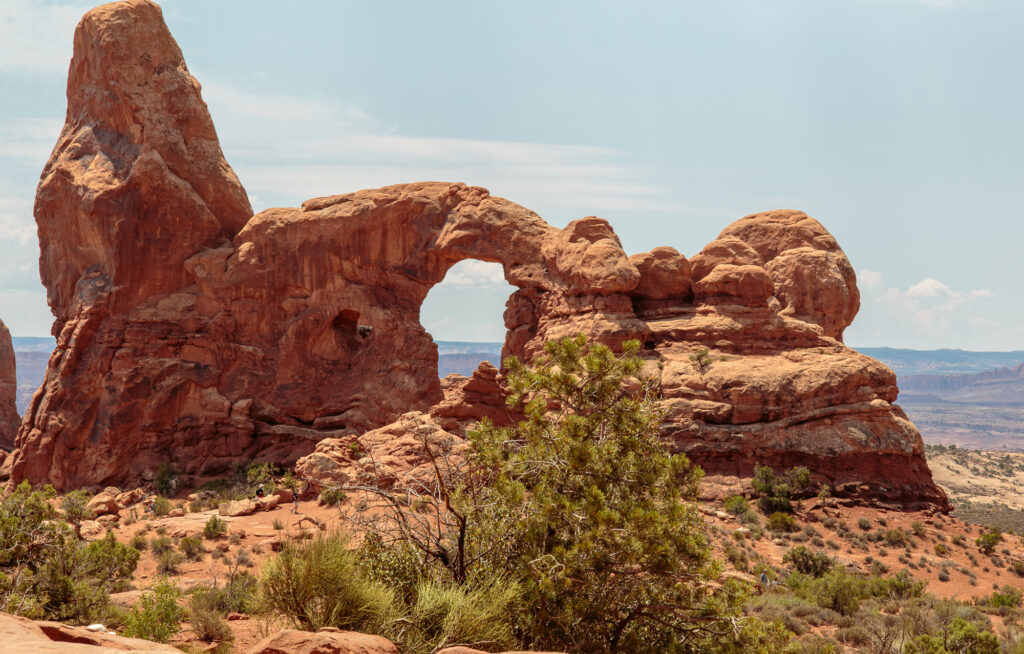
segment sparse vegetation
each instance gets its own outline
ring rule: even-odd
[[[807,490],[810,486],[810,474],[806,467],[798,467],[792,468],[780,474],[776,474],[770,467],[758,464],[755,468],[752,483],[754,491],[759,495],[758,505],[766,515],[778,512],[789,513],[793,510],[791,499]]]
[[[181,593],[174,584],[165,578],[161,578],[150,592],[143,593],[138,603],[130,612],[125,621],[124,635],[131,637],[166,643],[178,631],[182,615],[182,610],[179,605]]]
[[[227,522],[218,516],[214,515],[209,518],[205,524],[203,534],[205,539],[212,540],[223,537],[227,532]]]

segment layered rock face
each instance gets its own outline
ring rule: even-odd
[[[802,463],[840,490],[907,502],[945,503],[925,466],[920,436],[897,407],[895,377],[886,367],[842,345],[842,332],[856,314],[859,299],[852,267],[830,233],[800,211],[776,211],[742,218],[691,260],[667,246],[629,258],[606,220],[590,216],[558,229],[519,205],[464,184],[416,183],[313,199],[296,208],[269,209],[251,217],[244,191],[220,151],[206,106],[154,4],[133,0],[93,9],[78,27],[70,73],[68,121],[40,181],[36,209],[42,246],[41,264],[58,340],[42,389],[31,403],[13,453],[12,478],[51,482],[60,487],[129,483],[145,479],[164,461],[186,475],[215,474],[241,461],[256,459],[290,464],[318,448],[316,465],[351,477],[359,471],[346,456],[351,441],[389,453],[387,439],[401,439],[399,416],[411,412],[439,437],[459,436],[474,419],[515,420],[503,405],[498,369],[483,366],[470,378],[437,380],[437,348],[419,323],[419,305],[452,265],[466,258],[501,263],[506,280],[515,288],[503,316],[508,330],[503,354],[531,359],[548,340],[583,333],[614,348],[638,338],[666,397],[665,438],[713,471],[748,473],[756,461],[782,466]],[[696,365],[691,356],[706,347],[712,362]]]
[[[12,448],[21,420],[17,412],[16,401],[17,384],[15,355],[10,334],[5,324],[0,319],[0,463],[3,459],[3,451],[8,451]]]

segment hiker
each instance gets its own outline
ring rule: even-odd
[[[297,514],[299,506],[299,494],[298,489],[293,489],[293,514]]]
[[[769,580],[766,574],[763,570],[760,576],[760,582],[764,591],[767,591],[769,586]]]
[[[265,494],[265,492],[263,484],[260,484],[256,491],[256,494],[257,498],[263,498]]]

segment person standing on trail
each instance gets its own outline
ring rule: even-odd
[[[298,488],[293,493],[293,514],[298,514],[299,501]]]

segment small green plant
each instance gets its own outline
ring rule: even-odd
[[[789,550],[783,558],[783,563],[791,565],[796,571],[814,577],[820,577],[833,567],[834,563],[833,559],[822,552],[815,552],[802,545]]]
[[[724,510],[735,515],[740,516],[747,512],[749,509],[749,503],[745,497],[741,495],[733,495],[726,498],[723,503]]]
[[[770,531],[790,533],[798,531],[799,528],[794,518],[787,513],[779,512],[774,512],[768,518],[767,527]]]
[[[1002,539],[1001,533],[997,530],[994,527],[977,538],[975,542],[981,552],[987,555],[991,555],[995,550],[997,546]]]
[[[164,496],[172,496],[176,490],[177,484],[177,474],[171,465],[165,462],[160,464],[158,468],[155,483],[156,489],[159,495]]]
[[[129,541],[129,546],[141,552],[147,548],[148,544],[144,531],[140,530],[134,533]]]
[[[182,613],[178,603],[182,593],[166,578],[161,578],[153,588],[152,592],[144,592],[136,605],[129,613],[126,619],[123,635],[157,642],[166,643],[179,629]]]
[[[158,561],[157,570],[160,574],[167,575],[177,574],[179,566],[184,559],[179,553],[172,551],[166,551],[158,556]]]
[[[202,540],[196,537],[184,537],[179,543],[179,549],[184,556],[190,560],[195,561],[201,560],[206,551],[204,546]]]
[[[941,543],[937,543],[934,547],[934,551],[936,555],[944,557],[949,555],[951,551],[949,547]]]
[[[777,512],[791,513],[793,509],[791,501],[793,497],[805,491],[810,485],[810,473],[806,467],[795,467],[777,475],[770,467],[758,464],[755,468],[752,483],[754,491],[759,495],[758,505],[766,515]]]
[[[906,532],[899,528],[892,528],[886,530],[883,536],[884,543],[891,547],[900,547],[908,545],[909,538]]]
[[[709,353],[709,349],[705,347],[701,347],[689,357],[695,371],[699,373],[702,377],[711,366],[713,361]]]
[[[278,530],[279,531],[284,529],[284,527],[283,523],[280,518],[275,518],[273,521],[272,525],[274,530]]]
[[[955,545],[960,546],[964,546],[966,540],[964,534],[954,534],[951,538],[951,542]]]
[[[174,546],[173,542],[170,537],[161,535],[153,537],[150,541],[150,548],[155,556],[160,556],[173,550]]]
[[[203,534],[206,539],[211,540],[223,537],[227,532],[227,522],[215,515],[209,518],[205,524]]]
[[[160,517],[168,515],[173,508],[171,503],[166,497],[157,497],[154,502],[154,515]]]
[[[320,497],[324,504],[328,506],[335,506],[342,502],[346,498],[346,493],[339,486],[330,486],[322,490]]]

